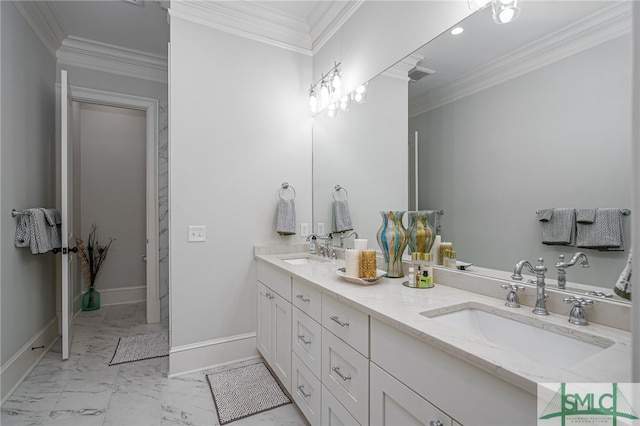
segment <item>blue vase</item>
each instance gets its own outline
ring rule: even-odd
[[[402,255],[406,247],[408,240],[408,233],[402,222],[404,211],[380,211],[382,219],[382,224],[377,233],[377,240],[384,256],[385,261],[387,265],[387,276],[393,278],[398,278],[404,276],[402,264]]]

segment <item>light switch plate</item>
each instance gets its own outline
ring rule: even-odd
[[[188,241],[191,242],[202,242],[206,241],[206,227],[204,226],[189,226],[188,229]]]
[[[307,223],[301,223],[301,225],[300,232],[302,237],[307,237],[309,234],[309,224]]]

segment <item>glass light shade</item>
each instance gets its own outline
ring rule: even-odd
[[[494,0],[492,5],[493,15],[493,19],[495,23],[500,24],[505,24],[513,21],[519,16],[520,12],[518,5],[518,0]]]
[[[339,109],[342,111],[346,111],[349,109],[349,105],[350,99],[348,95],[340,98],[339,105]]]
[[[337,92],[340,88],[341,88],[342,84],[341,78],[338,70],[336,69],[334,72],[332,81],[332,85]]]
[[[468,0],[468,8],[474,11],[480,10],[486,8],[491,2],[491,0]]]
[[[322,80],[320,91],[320,98],[321,104],[322,106],[326,106],[329,102],[330,96],[329,88],[326,82]]]
[[[311,107],[317,107],[318,103],[318,100],[316,96],[314,91],[312,90],[310,93],[309,102]]]
[[[352,98],[354,102],[359,103],[363,103],[366,97],[367,87],[367,83],[364,84],[359,86],[358,86],[352,94]]]
[[[337,113],[337,109],[335,103],[334,105],[333,103],[328,105],[326,115],[330,118],[335,118]]]

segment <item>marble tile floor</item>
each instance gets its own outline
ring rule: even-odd
[[[91,426],[95,425],[116,426],[172,425],[219,425],[212,397],[205,374],[220,369],[235,367],[241,363],[168,379],[169,358],[165,357],[109,366],[117,343],[120,337],[162,330],[161,324],[146,324],[145,303],[105,306],[94,312],[81,312],[74,321],[74,332],[70,360],[61,361],[61,343],[59,339],[23,382],[2,406],[0,420],[1,426],[38,425]],[[293,403],[228,424],[232,426],[288,426],[307,425],[306,420]]]

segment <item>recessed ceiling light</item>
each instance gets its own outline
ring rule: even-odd
[[[464,32],[464,28],[460,27],[456,27],[452,29],[451,32],[452,35],[458,35]]]

